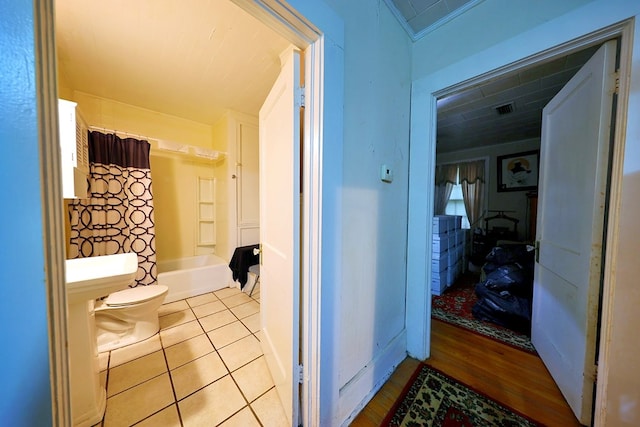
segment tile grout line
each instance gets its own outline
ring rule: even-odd
[[[231,309],[238,306],[252,302],[261,303],[253,297],[249,297],[250,301],[232,306],[227,305],[223,300],[237,296],[241,294],[247,295],[241,291],[225,298],[220,298],[213,292],[210,293],[217,299],[193,306],[187,301],[187,298],[174,302],[184,301],[188,309],[176,310],[168,313],[164,313],[162,317],[174,314],[189,309],[213,348],[213,351],[206,354],[207,355],[216,352],[230,377],[245,401],[246,405],[241,408],[222,422],[226,421],[234,416],[247,406],[261,426],[263,425],[244,393],[233,376],[227,364],[218,352],[219,349],[215,346],[208,334],[213,331],[236,322],[233,321],[225,325],[222,325],[207,332],[199,319],[214,315],[223,311],[228,310],[242,325],[250,334],[246,336],[252,336],[260,341],[257,335],[242,320],[254,315],[258,313],[251,314],[242,318],[238,317]],[[222,379],[226,375],[202,387],[179,400],[178,400],[170,368],[167,361],[166,349],[173,346],[183,343],[196,337],[192,337],[176,342],[166,348],[161,336],[160,337],[160,329],[157,333],[163,355],[167,374],[169,378],[172,390],[174,400],[168,405],[158,410],[144,418],[135,422],[136,425],[154,416],[160,412],[175,404],[181,426],[184,425],[179,407],[178,402],[183,400]],[[199,317],[192,308],[200,306],[216,301],[222,302],[225,309],[218,312],[208,314],[205,316]],[[111,374],[111,370],[119,367],[154,353],[158,350],[145,354],[112,367],[112,350],[109,350],[107,358],[107,366],[105,376],[105,391],[107,391]],[[107,396],[107,398],[116,396],[135,387],[157,378],[165,373],[161,373],[132,386],[120,391],[112,396]],[[265,355],[261,355],[236,368],[234,372],[254,362]],[[188,321],[162,329],[167,330],[192,322]],[[266,391],[255,398],[254,402],[275,387],[273,386]],[[237,342],[247,337],[243,337],[225,345],[221,349]],[[203,357],[204,355],[176,367],[176,369]],[[104,426],[106,415],[106,411],[101,421],[97,425]]]
[[[227,370],[229,376],[239,391],[246,404],[246,405],[241,408],[217,425],[222,424],[240,412],[245,408],[248,408],[255,418],[260,426],[263,427],[263,424],[251,405],[244,392],[236,380],[224,359],[220,356],[221,361]],[[234,317],[249,331],[250,335],[246,335],[249,336],[253,335],[257,339],[255,335],[231,309],[232,307],[227,306],[222,299],[220,299]],[[264,356],[262,353],[261,355],[236,368],[233,372],[235,372]],[[224,348],[247,337],[243,337],[220,348]],[[255,401],[276,386],[273,386],[264,393],[252,400]],[[219,353],[219,349],[214,345],[207,333],[207,336],[215,350]],[[197,318],[199,322],[201,318]],[[254,301],[254,298],[249,297]],[[252,302],[250,301],[246,303]],[[231,322],[230,324],[235,322]]]
[[[175,405],[178,416],[179,421],[181,426],[184,426],[184,423],[179,405],[172,374],[168,362],[167,358],[164,344],[161,338],[160,339],[161,345],[164,357],[167,370],[167,374],[168,374],[171,385],[174,400],[173,404]],[[185,301],[189,307],[189,309],[196,318],[195,313],[192,308],[189,304],[185,298]],[[201,328],[203,327],[198,322]]]

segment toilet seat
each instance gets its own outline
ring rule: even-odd
[[[142,303],[150,300],[162,295],[168,291],[168,287],[163,285],[151,285],[147,286],[140,286],[123,290],[110,294],[103,302],[106,306],[113,307],[125,306]]]

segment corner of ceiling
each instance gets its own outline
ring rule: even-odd
[[[410,26],[405,18],[395,5],[392,0],[383,0],[386,5],[391,12],[395,17],[413,42],[417,41],[416,34]]]
[[[383,0],[389,9],[409,36],[413,43],[421,39],[421,38],[457,17],[483,2],[485,0],[472,0],[457,9],[456,9],[428,26],[417,32],[410,26],[407,20],[395,5],[393,0]]]

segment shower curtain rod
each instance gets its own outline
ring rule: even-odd
[[[158,138],[154,138],[142,135],[95,126],[88,126],[89,129],[97,131],[102,131],[108,133],[118,134],[129,137],[151,141],[155,141],[157,145],[156,149],[189,155],[210,160],[221,160],[226,156],[226,152],[223,152],[207,148],[169,141]]]
[[[160,141],[160,139],[137,134],[134,134],[129,132],[110,129],[102,127],[92,126],[88,126],[89,129],[97,131],[102,131],[108,133],[119,134],[131,137],[147,140]]]

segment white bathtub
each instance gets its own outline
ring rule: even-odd
[[[166,303],[194,296],[228,287],[233,283],[231,272],[226,261],[215,255],[202,255],[172,260],[161,261],[157,263],[158,273],[158,284],[167,286],[169,289],[164,303]]]

